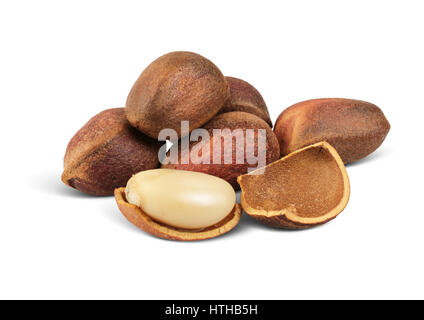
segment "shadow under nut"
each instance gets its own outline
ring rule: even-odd
[[[314,99],[298,103],[288,108],[281,113],[275,124],[274,130],[280,145],[281,156],[286,155],[305,146],[321,141],[327,141],[336,149],[345,164],[362,159],[374,151],[381,145],[390,129],[390,125],[380,108],[371,103],[359,100],[336,98],[327,98],[323,99]]]

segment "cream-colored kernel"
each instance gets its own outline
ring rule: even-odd
[[[187,171],[167,169],[155,169],[141,172],[135,175],[128,181],[126,189],[126,197],[128,202],[139,207],[147,214],[156,220],[173,227],[187,229],[196,229],[208,227],[217,223],[226,217],[232,210],[235,204],[236,198],[234,190],[230,184],[224,180],[220,178],[202,173]]]

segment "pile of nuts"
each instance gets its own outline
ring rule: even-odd
[[[298,103],[284,110],[273,125],[263,97],[252,85],[240,79],[224,76],[212,62],[197,54],[189,52],[170,52],[154,61],[142,72],[129,93],[125,108],[106,109],[90,119],[71,139],[66,150],[62,180],[67,185],[85,193],[98,196],[114,194],[119,208],[129,221],[145,231],[165,239],[182,240],[200,240],[215,237],[230,231],[238,224],[242,211],[234,193],[241,188],[241,206],[243,211],[262,223],[279,228],[300,229],[322,224],[336,217],[346,207],[350,192],[349,181],[344,164],[364,158],[379,147],[388,133],[390,126],[382,111],[376,105],[360,100],[334,98],[310,100]],[[173,143],[171,148],[166,147],[168,141]]]

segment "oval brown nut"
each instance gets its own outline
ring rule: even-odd
[[[222,113],[234,111],[241,111],[250,113],[256,115],[264,120],[272,127],[272,122],[265,102],[262,96],[257,89],[247,82],[243,80],[237,78],[231,77],[226,77],[227,82],[230,90],[230,97],[227,101],[222,108],[219,113]]]
[[[189,52],[171,52],[160,57],[149,65],[141,74],[130,91],[126,104],[126,114],[130,123],[144,133],[157,140],[160,130],[165,129],[174,129],[181,137],[181,121],[189,121],[190,131],[203,125],[217,114],[229,96],[229,90],[225,78],[219,69],[209,60],[197,54]]]
[[[69,186],[88,194],[97,195],[112,195],[115,188],[125,186],[129,178],[140,171],[159,167],[158,152],[160,146],[158,142],[144,135],[131,127],[126,119],[124,108],[115,108],[103,111],[92,118],[75,134],[68,144],[64,160],[64,170],[62,176],[62,181]]]
[[[236,201],[236,194],[230,185],[222,179],[201,173],[185,171],[164,169],[156,169],[142,172],[135,175],[129,180],[126,188],[115,189],[115,196],[119,208],[126,218],[132,223],[143,230],[151,234],[165,239],[185,241],[201,240],[219,236],[231,230],[238,224],[242,212]]]
[[[326,141],[336,148],[345,164],[361,159],[373,152],[381,145],[390,129],[390,125],[383,113],[377,106],[368,102],[358,100],[335,98],[309,100],[298,103],[284,110],[278,118],[275,124],[274,131],[279,141],[282,156],[286,155],[305,146],[321,141]]]
[[[321,142],[296,151],[281,159],[265,167],[264,173],[255,171],[239,177],[238,181],[241,187],[241,204],[244,211],[252,217],[263,223],[274,227],[290,229],[303,229],[322,224],[334,219],[345,207],[349,199],[350,191],[349,181],[346,170],[340,157],[335,149],[325,142]]]
[[[249,168],[256,168],[257,163],[247,162],[247,149],[255,150],[255,155],[257,155],[258,149],[258,129],[264,130],[266,138],[265,144],[263,148],[266,152],[264,165],[272,162],[278,159],[280,152],[277,138],[267,123],[262,119],[250,113],[236,111],[220,114],[215,117],[202,128],[208,131],[208,138],[204,140],[187,143],[188,150],[180,140],[180,146],[175,144],[171,147],[169,161],[171,163],[163,163],[161,168],[169,168],[183,170],[202,172],[222,178],[231,184],[235,190],[239,189],[237,182],[237,176],[247,173]],[[255,134],[253,141],[246,139],[246,129],[252,129]],[[215,155],[213,146],[214,138],[221,142],[221,149],[217,148]],[[176,148],[180,148],[177,160],[172,155]],[[238,153],[242,155],[241,163],[237,163],[237,157]],[[215,135],[214,130],[222,130],[220,137]],[[196,161],[193,161],[192,154],[198,155]],[[187,157],[188,161],[183,164],[184,157]],[[225,159],[226,155],[229,160],[227,164]],[[241,144],[243,149],[238,149]],[[237,144],[238,140],[243,143]],[[198,150],[198,153],[192,150]],[[215,160],[219,160],[217,164]]]

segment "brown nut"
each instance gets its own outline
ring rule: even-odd
[[[219,69],[209,60],[197,54],[189,52],[172,52],[158,58],[149,65],[141,74],[130,91],[126,104],[126,114],[130,123],[144,133],[157,140],[160,130],[165,129],[174,129],[181,137],[181,121],[189,121],[190,131],[203,125],[217,114],[229,96],[229,90],[225,78]]]
[[[305,146],[321,141],[326,141],[336,148],[345,164],[361,159],[373,152],[381,145],[390,129],[390,125],[383,113],[377,106],[368,102],[358,100],[333,98],[310,100],[298,103],[284,110],[278,118],[275,124],[274,131],[280,143],[281,155],[286,155]]]
[[[256,115],[264,120],[272,127],[272,122],[269,114],[268,109],[262,96],[257,89],[247,82],[243,80],[237,78],[231,77],[226,77],[227,82],[230,90],[230,97],[227,101],[222,108],[219,113],[222,113],[234,111],[241,111],[250,113]]]
[[[124,108],[107,109],[91,119],[76,133],[67,146],[64,162],[64,170],[62,176],[62,181],[69,186],[88,194],[97,195],[112,195],[115,188],[125,186],[129,178],[137,172],[158,167],[159,163],[158,157],[159,143],[132,128],[126,119]]]
[[[193,141],[185,144],[184,139],[173,145],[170,150],[167,162],[162,162],[162,168],[168,168],[201,172],[213,175],[222,178],[231,184],[235,190],[239,189],[237,182],[237,176],[247,173],[249,168],[258,168],[274,161],[278,159],[280,154],[278,142],[272,130],[264,120],[250,113],[236,111],[220,114],[215,117],[203,127],[208,133],[207,137],[199,141]],[[254,150],[256,156],[258,156],[258,150],[265,150],[263,165],[253,159],[248,162],[248,155],[247,150]],[[265,133],[264,145],[258,149],[258,141],[259,129]],[[253,128],[254,135],[254,139],[247,139],[246,131]],[[221,148],[214,148],[214,142],[215,140],[221,143]],[[215,135],[215,129],[222,130],[220,135]],[[237,161],[237,155],[241,155],[242,161]],[[184,164],[184,158],[188,159]],[[197,158],[194,162],[193,156]],[[177,154],[176,158],[172,154]],[[240,144],[236,143],[241,140]]]
[[[238,181],[241,187],[241,204],[244,211],[258,221],[270,226],[289,229],[303,229],[322,224],[334,219],[345,207],[349,199],[350,191],[349,181],[346,170],[340,157],[334,148],[324,141],[296,151],[277,161],[267,166],[263,174],[254,172],[239,177]]]
[[[236,201],[236,196],[232,187],[225,181],[216,177],[196,172],[164,169],[156,169],[142,172],[135,175],[129,180],[126,188],[115,189],[115,196],[119,209],[129,221],[146,232],[165,239],[185,241],[202,240],[219,236],[230,231],[238,224],[242,212]]]

